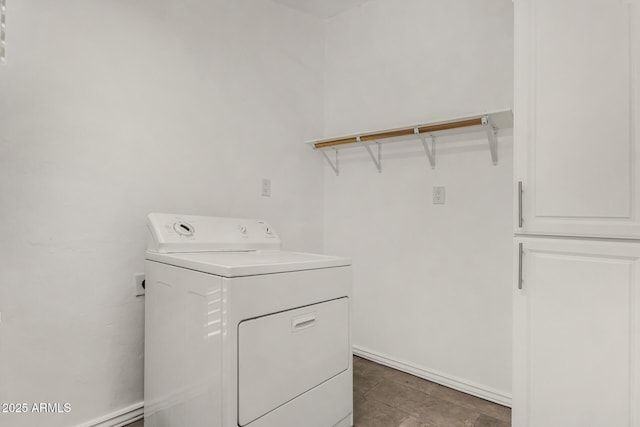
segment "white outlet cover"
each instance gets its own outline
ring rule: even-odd
[[[138,274],[134,274],[134,280],[136,296],[141,296],[145,295],[145,289],[142,285],[145,279],[145,277],[144,273],[136,273]]]
[[[433,189],[433,204],[445,204],[446,192],[445,187],[443,186],[434,186]]]

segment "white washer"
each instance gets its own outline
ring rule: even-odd
[[[349,323],[351,276],[350,260],[338,257],[282,251],[279,237],[266,222],[255,220],[150,213],[147,224],[149,235],[145,266],[146,283],[145,320],[145,427],[343,427],[352,426],[352,358]]]

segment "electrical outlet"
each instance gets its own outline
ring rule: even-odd
[[[266,178],[262,179],[261,191],[261,195],[265,197],[270,197],[271,195],[271,184],[270,179]]]
[[[441,186],[434,186],[433,189],[433,204],[445,204],[445,187]]]
[[[138,274],[134,274],[134,280],[136,296],[144,296],[145,294],[145,277],[144,273],[136,273]]]

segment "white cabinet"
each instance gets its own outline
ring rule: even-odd
[[[515,0],[515,97],[514,114],[516,198],[518,202],[518,182],[522,182],[521,215],[525,221],[519,226],[520,208],[516,205],[515,222],[516,233],[535,234],[640,238],[640,177],[637,170],[640,160],[640,2],[632,0]]]
[[[522,244],[522,289],[514,288],[514,364],[513,427],[619,427],[640,426],[640,243],[538,238],[520,238],[515,240],[515,266],[519,261],[519,244]]]
[[[516,237],[515,246],[515,275],[514,296],[513,427],[640,427],[640,242],[620,239],[640,239],[640,106],[640,2],[633,0],[515,0],[515,102],[514,106],[515,166],[515,233],[521,235],[548,235],[553,237]],[[574,237],[604,237],[613,239],[587,240]]]

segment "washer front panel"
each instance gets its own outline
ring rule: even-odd
[[[239,422],[242,427],[251,422],[346,370],[350,366],[348,298],[334,300],[240,322],[238,330],[238,390]]]

